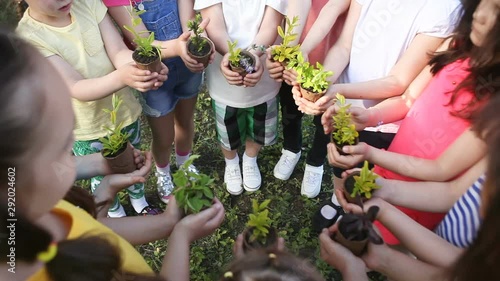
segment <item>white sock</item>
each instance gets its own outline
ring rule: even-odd
[[[125,217],[126,215],[125,211],[122,205],[120,203],[120,205],[116,211],[108,211],[108,216],[112,218],[116,218]]]
[[[332,194],[331,202],[336,205],[339,206],[340,206],[340,203],[339,203],[335,193]]]
[[[185,163],[188,159],[190,157],[191,153],[187,153],[189,154],[183,156],[179,155],[176,152],[176,163],[177,167],[179,167]]]
[[[156,166],[157,171],[162,173],[169,174],[170,174],[170,164],[166,164],[168,165],[164,167],[160,167]]]
[[[134,209],[138,214],[140,212],[146,207],[150,205],[147,202],[145,197],[140,197],[142,198],[136,199],[130,198],[130,201]]]
[[[253,157],[248,156],[246,153],[246,151],[243,155],[243,162],[247,162],[248,164],[248,162],[252,163],[256,163],[257,161],[257,156]]]
[[[236,157],[232,159],[229,159],[225,158],[226,165],[232,165],[239,164],[239,157],[237,154]]]

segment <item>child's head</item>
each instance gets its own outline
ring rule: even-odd
[[[37,20],[41,22],[50,24],[58,21],[59,19],[64,18],[69,16],[69,14],[73,0],[24,0],[25,2],[24,4],[22,0],[18,2],[18,9],[19,13],[23,12],[25,7],[26,2],[30,8],[30,16]]]
[[[231,263],[227,270],[221,278],[221,281],[245,281],[245,280],[260,281],[325,281],[314,267],[307,261],[294,256],[288,253],[282,252],[270,253],[266,251],[252,251]]]
[[[460,20],[454,33],[451,37],[450,47],[447,51],[436,54],[431,60],[432,72],[435,74],[447,65],[459,60],[469,59],[470,73],[464,80],[458,83],[451,96],[450,105],[455,105],[458,107],[452,113],[466,119],[474,119],[486,101],[492,96],[500,93],[500,37],[497,35],[500,34],[500,0],[462,0],[462,15]],[[475,95],[465,107],[461,103],[457,104],[458,97],[463,89]]]
[[[33,220],[47,212],[62,198],[72,184],[75,178],[75,169],[71,155],[71,150],[73,139],[72,133],[74,120],[68,88],[48,61],[41,56],[34,48],[14,36],[4,33],[0,33],[0,78],[2,82],[0,89],[0,135],[4,136],[0,139],[0,148],[1,152],[0,167],[1,171],[10,171],[13,177],[0,177],[0,185],[2,202],[6,202],[8,188],[15,184],[16,190],[16,206],[23,211],[25,216]]]
[[[500,19],[499,15],[500,11],[500,0],[481,0],[474,13],[473,14],[473,18],[470,36],[472,43],[476,46],[494,48],[490,51],[499,51],[500,39],[498,35],[500,34]]]
[[[500,263],[500,222],[500,114],[499,110],[500,106],[500,96],[492,97],[492,99],[481,113],[475,128],[484,139],[488,146],[488,167],[486,175],[486,181],[481,192],[481,205],[480,214],[483,220],[476,239],[463,255],[460,257],[452,271],[452,275],[450,280],[457,281],[496,280],[500,280],[500,271],[498,267]]]
[[[15,224],[16,238],[15,250],[16,262],[32,263],[37,261],[37,255],[46,250],[53,239],[52,234],[35,222],[50,211],[66,194],[75,180],[75,166],[71,154],[74,119],[69,90],[54,68],[31,46],[13,35],[0,31],[0,78],[2,82],[0,89],[0,151],[0,168],[5,174],[0,179],[0,218],[5,224],[12,211],[8,198],[15,198]],[[56,257],[46,262],[46,270],[54,281],[84,280],[93,281],[109,281],[117,274],[121,274],[124,280],[163,280],[154,276],[144,277],[122,272],[120,254],[118,249],[102,236],[89,236],[76,239],[59,241]],[[0,263],[6,264],[11,246],[1,240],[0,245]],[[0,240],[9,236],[4,226],[0,231]],[[93,203],[91,196],[87,194],[86,201]]]

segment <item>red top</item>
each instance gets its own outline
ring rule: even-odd
[[[103,2],[107,7],[122,6],[128,6],[130,5],[130,1],[128,0],[103,0]]]
[[[468,59],[454,62],[446,66],[435,76],[417,99],[404,119],[393,141],[389,147],[388,151],[425,159],[436,159],[463,133],[471,126],[469,121],[451,114],[455,110],[463,109],[474,95],[470,91],[462,89],[454,105],[448,105],[454,88],[469,75]],[[445,215],[417,211],[399,207],[402,211],[427,228],[433,230]],[[404,176],[376,165],[374,172],[387,179],[393,179],[407,181],[416,181],[415,179]],[[381,229],[386,244],[397,244],[398,240],[389,232],[379,224],[376,225]],[[399,169],[404,170],[419,169],[420,162],[415,161],[402,164]]]

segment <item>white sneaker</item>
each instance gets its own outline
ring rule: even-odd
[[[301,194],[309,198],[315,198],[319,193],[321,189],[322,178],[323,174],[323,165],[319,167],[315,167],[307,164],[304,172],[304,176],[301,187]]]
[[[243,161],[243,177],[244,189],[249,192],[253,192],[258,190],[260,188],[261,184],[261,176],[259,168],[256,161]]]
[[[288,180],[293,172],[294,169],[300,158],[301,154],[301,152],[295,153],[292,152],[284,149],[282,149],[282,154],[279,160],[274,169],[274,176],[279,179],[282,180]]]
[[[242,193],[243,191],[241,170],[239,164],[233,164],[229,165],[226,165],[225,169],[224,180],[225,185],[226,183],[226,188],[229,193],[233,195],[238,195]]]
[[[173,192],[174,186],[170,173],[165,173],[158,171],[156,172],[157,180],[157,192],[160,199],[160,200],[166,204],[168,204],[169,201],[172,195],[172,190]]]

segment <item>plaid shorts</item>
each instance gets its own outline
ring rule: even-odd
[[[236,108],[225,105],[212,99],[212,105],[215,113],[217,137],[222,147],[228,150],[235,150],[248,139],[253,141],[258,144],[266,146],[274,144],[277,140],[278,122],[278,102],[276,97],[266,102],[249,108]]]

